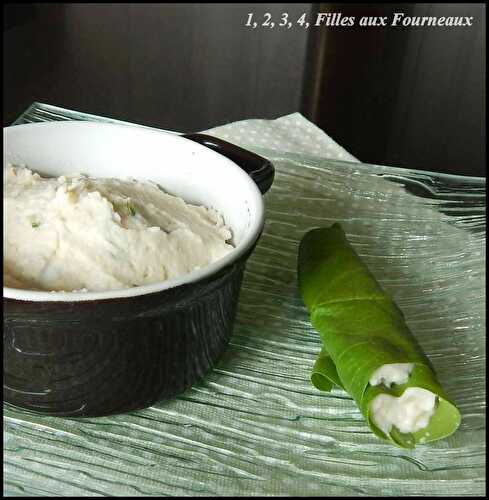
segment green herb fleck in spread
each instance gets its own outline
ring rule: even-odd
[[[124,201],[126,202],[118,203],[113,203],[114,208],[122,213],[133,216],[137,215],[136,214],[136,210],[133,203],[129,200]]]
[[[127,206],[129,213],[131,216],[135,216],[136,215],[136,211],[134,206],[129,202]]]
[[[39,222],[32,222],[31,224],[32,228],[37,228],[42,224]]]

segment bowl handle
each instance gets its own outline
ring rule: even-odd
[[[272,163],[266,159],[252,152],[218,138],[203,134],[185,134],[183,137],[201,144],[217,152],[230,159],[245,171],[253,180],[257,185],[262,194],[265,194],[270,188],[273,182],[275,169]]]

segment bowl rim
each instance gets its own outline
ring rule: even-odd
[[[229,168],[234,170],[238,182],[244,183],[251,187],[252,201],[256,209],[256,214],[249,229],[240,243],[231,251],[216,261],[204,267],[174,278],[151,284],[113,290],[101,291],[45,291],[14,288],[3,286],[3,299],[33,302],[79,302],[128,298],[157,293],[183,285],[188,285],[202,280],[209,277],[224,268],[231,265],[244,255],[257,241],[264,227],[265,211],[263,197],[257,185],[245,171],[230,159],[202,145],[188,139],[176,133],[163,130],[140,127],[136,125],[95,122],[79,120],[67,120],[65,121],[29,123],[4,127],[4,169],[5,167],[6,141],[9,130],[44,127],[58,128],[73,127],[104,128],[121,129],[133,128],[136,133],[143,134],[156,134],[178,141],[185,141],[188,146],[215,156],[216,160],[227,164]]]

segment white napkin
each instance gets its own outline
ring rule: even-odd
[[[337,160],[357,162],[356,158],[348,152],[323,131],[297,112],[273,120],[257,119],[251,119],[239,121],[209,129],[206,133],[246,148],[255,146],[275,150],[304,154]]]

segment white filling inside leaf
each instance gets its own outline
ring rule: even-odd
[[[370,385],[375,386],[382,384],[389,387],[393,384],[403,384],[407,382],[414,367],[414,363],[396,363],[392,364],[383,365],[373,373],[369,381]]]
[[[427,427],[431,418],[435,411],[436,395],[425,389],[416,387],[406,388],[403,394],[399,397],[392,396],[387,394],[380,394],[373,399],[370,406],[372,420],[385,434],[389,434],[394,425],[401,433],[413,433]]]

